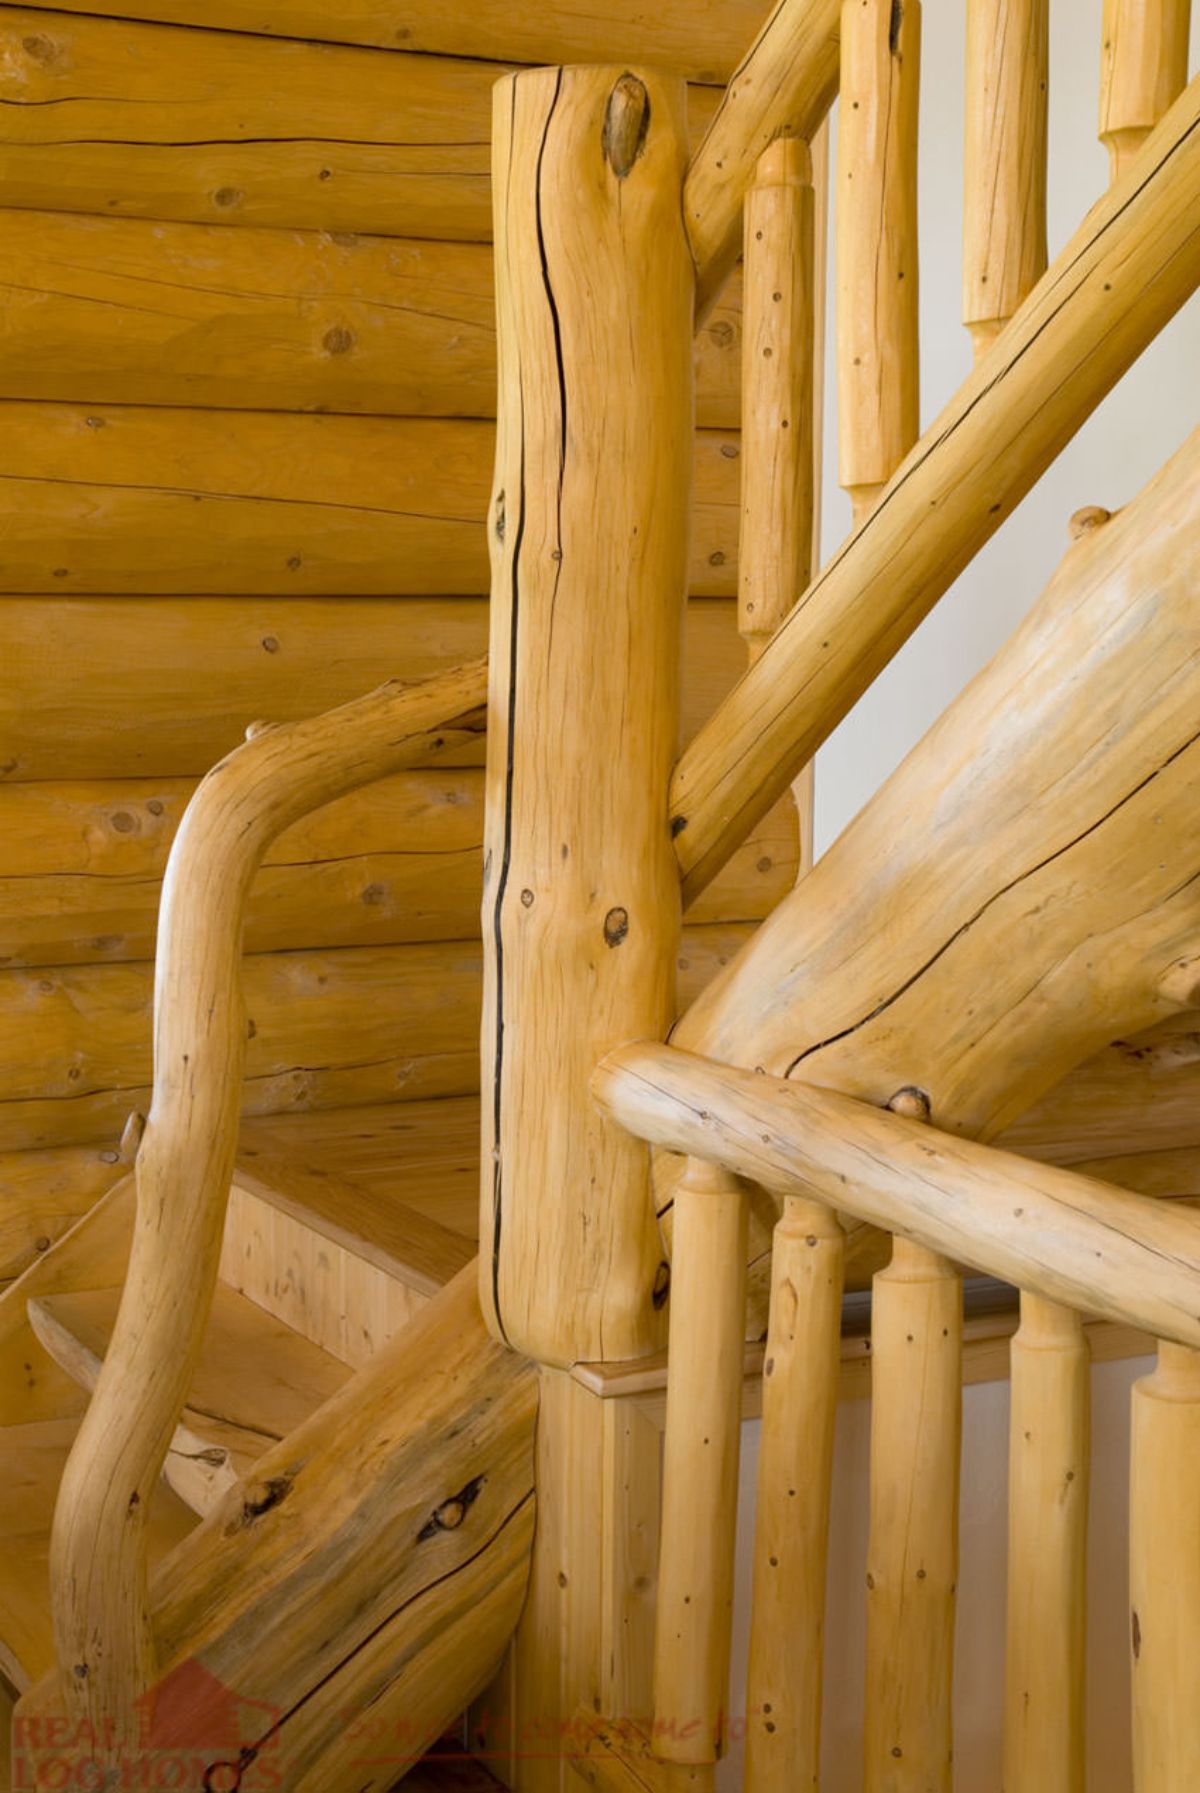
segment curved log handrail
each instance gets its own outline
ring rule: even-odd
[[[244,911],[252,878],[268,845],[291,822],[359,786],[478,738],[485,729],[486,660],[480,660],[411,685],[394,682],[322,716],[292,724],[251,727],[248,741],[209,772],[190,803],[171,852],[162,897],[155,992],[153,1101],[136,1163],[137,1213],[131,1258],[112,1344],[63,1477],[54,1518],[51,1551],[51,1593],[60,1674],[68,1715],[91,1728],[98,1755],[129,1743],[137,1699],[157,1680],[147,1593],[146,1514],[199,1352],[217,1274],[226,1202],[235,1157],[246,1026],[240,967]]]
[[[600,1063],[592,1089],[605,1112],[638,1137],[672,1151],[703,1158],[780,1195],[812,1196],[960,1262],[1058,1302],[1195,1348],[1200,1346],[1200,1216],[1190,1210],[947,1133],[835,1091],[719,1064],[659,1043],[645,1042],[619,1049]]]

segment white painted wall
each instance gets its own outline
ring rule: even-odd
[[[1200,305],[1194,299],[1116,389],[822,750],[817,767],[816,849],[822,851],[960,689],[1000,646],[1044,586],[1067,545],[1067,517],[1086,503],[1117,507],[1129,499],[1200,422]],[[1002,1702],[1008,1386],[995,1383],[966,1391],[959,1628],[956,1697],[956,1793],[999,1793],[999,1742]],[[964,0],[924,0],[920,198],[921,217],[922,423],[931,421],[969,370],[972,350],[960,320]],[[1144,1363],[1101,1366],[1094,1373],[1090,1645],[1090,1793],[1129,1793],[1126,1532],[1129,1387]],[[868,1409],[860,1403],[843,1409],[839,1425],[829,1589],[829,1624],[823,1793],[860,1793]],[[1101,0],[1051,0],[1051,54],[1049,247],[1053,257],[1107,184],[1107,155],[1096,139]],[[758,1427],[744,1427],[733,1709],[742,1709],[749,1610],[749,1569]],[[823,539],[827,552],[849,529],[849,505],[836,485],[836,380],[831,341],[828,361]],[[718,1777],[722,1790],[740,1787],[741,1753],[736,1744]],[[1200,0],[1193,16],[1193,70],[1200,42]]]

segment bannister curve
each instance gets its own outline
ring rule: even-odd
[[[246,1025],[240,966],[245,905],[253,876],[268,845],[288,825],[339,796],[421,760],[436,759],[484,733],[487,665],[482,659],[407,686],[397,680],[332,711],[302,722],[251,728],[248,741],[210,770],[188,807],[168,861],[160,913],[155,995],[153,1099],[136,1163],[137,1213],[129,1268],[112,1342],[62,1480],[51,1535],[51,1594],[57,1652],[67,1712],[93,1739],[97,1755],[118,1754],[132,1739],[136,1700],[155,1685],[156,1667],[148,1604],[145,1535],[150,1499],[195,1366],[216,1282],[227,1196],[235,1158]]]

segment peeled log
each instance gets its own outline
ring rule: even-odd
[[[1195,596],[1200,554],[1200,437],[1197,432],[1127,508],[1076,542],[1031,615],[679,1024],[671,1038],[680,1048],[841,1089],[882,1105],[906,1085],[925,1091],[935,1126],[988,1139],[1076,1065],[1112,1040],[1172,1012],[1159,980],[1200,930],[1197,817],[1200,813],[1200,619]]]
[[[1135,164],[1096,205],[998,340],[895,473],[869,517],[803,594],[773,640],[683,755],[672,778],[671,807],[676,849],[687,894],[701,886],[820,744],[1115,382],[1191,293],[1200,274],[1200,83],[1198,76],[1148,140]]]

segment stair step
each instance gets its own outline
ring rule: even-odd
[[[51,1670],[55,1663],[50,1604],[48,1562],[51,1519],[64,1465],[80,1423],[78,1417],[0,1429],[0,1650],[0,1672],[20,1693]],[[150,1559],[152,1563],[174,1547],[195,1525],[194,1514],[168,1489],[162,1486],[151,1503],[149,1529]]]
[[[168,1452],[163,1475],[178,1497],[200,1516],[208,1513],[269,1447],[279,1441],[343,1386],[352,1374],[345,1364],[302,1337],[232,1288],[218,1284],[202,1351],[184,1411]],[[93,1389],[114,1328],[120,1296],[118,1287],[92,1291],[54,1294],[29,1300],[28,1309],[35,1334],[55,1362],[85,1388]]]
[[[226,1227],[221,1273],[225,1280],[306,1338],[357,1369],[406,1323],[475,1255],[478,1205],[478,1100],[447,1099],[245,1121]]]

